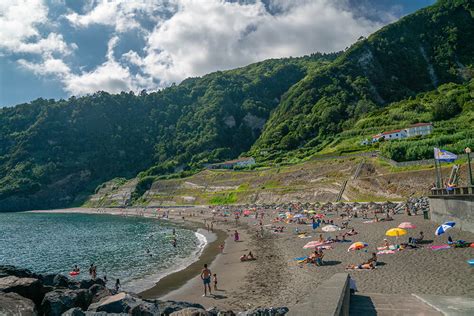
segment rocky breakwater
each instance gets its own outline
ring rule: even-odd
[[[228,310],[220,310],[213,308],[206,310],[202,305],[185,302],[151,300],[141,299],[137,294],[124,292],[114,293],[106,287],[103,279],[77,281],[60,274],[43,275],[34,273],[26,269],[21,269],[10,266],[0,266],[0,315],[20,315],[24,316],[37,315],[67,315],[71,316],[116,315],[141,315],[145,316],[158,315],[187,316],[229,316],[233,315],[248,316],[270,316],[285,315],[288,311],[287,307],[273,308],[260,308],[238,313]]]

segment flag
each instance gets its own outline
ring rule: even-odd
[[[457,155],[454,154],[445,150],[440,149],[438,148],[434,148],[434,158],[439,161],[448,162],[452,162],[457,159]]]

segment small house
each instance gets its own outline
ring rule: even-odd
[[[416,123],[418,124],[414,124],[407,128],[405,128],[405,130],[407,137],[420,136],[418,135],[423,136],[431,134],[433,130],[433,126],[432,123]]]

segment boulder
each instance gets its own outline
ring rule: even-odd
[[[176,311],[170,314],[170,316],[210,316],[210,314],[205,310],[201,308],[188,307],[190,308],[185,308],[178,311]]]
[[[42,311],[47,315],[60,315],[70,309],[75,307],[79,307],[85,310],[89,307],[92,299],[92,294],[87,290],[83,289],[73,290],[65,289],[61,289],[50,292],[46,294],[41,305]]]
[[[94,285],[98,284],[99,285],[105,286],[105,281],[99,278],[98,278],[94,280],[91,279],[87,280],[81,280],[79,286],[82,289],[88,289]]]
[[[110,290],[105,287],[105,286],[99,284],[95,284],[89,288],[90,293],[91,291],[92,297],[92,303],[94,303],[98,302],[105,297],[110,296],[111,294]]]
[[[157,304],[150,302],[143,301],[143,302],[136,306],[131,309],[130,314],[134,316],[158,316],[160,315],[159,308],[158,304]]]
[[[14,276],[9,276],[0,278],[0,291],[8,293],[13,292],[32,300],[35,304],[39,305],[41,302],[44,296],[42,283],[36,278],[21,278]]]
[[[231,310],[220,310],[219,312],[218,310],[217,316],[236,316],[236,314]]]
[[[56,287],[60,287],[67,288],[69,287],[69,278],[63,275],[59,274],[58,274],[53,277],[53,281],[52,285]]]
[[[115,313],[128,313],[134,308],[139,305],[145,302],[137,297],[136,297],[126,293],[122,292],[115,295],[109,296],[102,299],[98,302],[90,305],[88,311],[100,312]]]
[[[12,315],[29,316],[33,316],[37,315],[37,313],[34,302],[18,294],[14,293],[6,293],[0,292],[0,315]]]
[[[249,310],[244,312],[238,313],[238,316],[282,316],[288,313],[289,309],[286,307],[278,307],[274,308],[257,308]]]
[[[157,301],[160,307],[161,313],[165,315],[169,315],[174,312],[183,309],[192,307],[193,308],[204,309],[203,305],[198,304],[185,302],[178,301],[174,301],[168,300],[170,301]]]
[[[0,277],[13,276],[15,276],[21,278],[38,278],[38,275],[31,272],[30,270],[26,269],[17,268],[13,266],[9,265],[0,265]]]
[[[77,308],[72,308],[63,313],[62,316],[84,316],[86,315],[82,309],[75,307]]]

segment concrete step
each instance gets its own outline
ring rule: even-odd
[[[410,294],[405,295],[397,294],[364,293],[363,293],[358,293],[355,295],[351,296],[350,309],[350,314],[355,316],[362,315],[370,316],[371,315],[395,316],[404,315],[419,315],[434,316],[443,315],[443,314]]]

